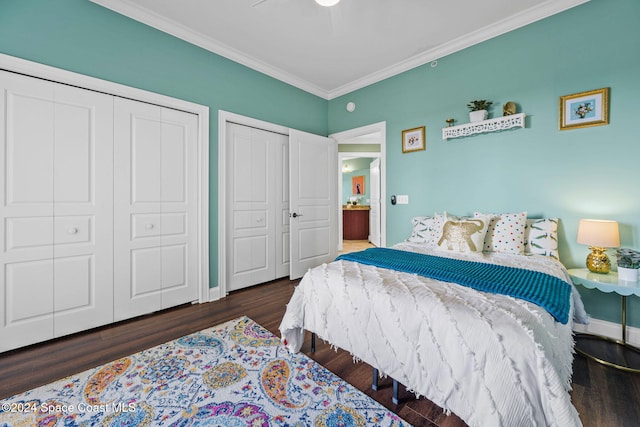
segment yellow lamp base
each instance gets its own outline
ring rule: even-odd
[[[586,265],[588,269],[592,272],[596,273],[605,274],[609,273],[611,268],[611,264],[609,259],[605,252],[606,248],[596,247],[590,247],[591,252],[588,256],[586,260]]]

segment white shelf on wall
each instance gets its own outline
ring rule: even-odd
[[[525,128],[525,113],[521,113],[490,119],[482,121],[449,127],[442,128],[442,136],[443,140],[460,137],[465,137],[475,134],[493,132],[504,130],[516,127]]]

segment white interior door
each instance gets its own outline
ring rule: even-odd
[[[380,206],[381,202],[380,193],[380,158],[377,158],[370,163],[370,211],[369,226],[370,230],[369,235],[369,241],[374,245],[379,247],[381,238],[380,233],[381,226],[380,219]]]
[[[196,267],[197,239],[197,163],[196,146],[197,118],[193,114],[121,98],[115,98],[114,135],[115,133],[114,158],[115,163],[114,200],[115,232],[114,236],[115,254],[114,309],[115,321],[124,319],[197,299]]]
[[[332,139],[291,129],[289,141],[290,228],[291,240],[290,279],[300,278],[309,268],[334,260],[337,254],[338,217],[337,212],[337,143]]]

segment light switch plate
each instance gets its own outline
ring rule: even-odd
[[[409,202],[409,196],[407,195],[398,195],[397,198],[397,203],[400,204],[408,204]]]

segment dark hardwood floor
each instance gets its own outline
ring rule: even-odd
[[[278,327],[288,301],[297,283],[284,279],[232,293],[227,298],[211,303],[184,306],[24,348],[0,354],[0,398],[4,398],[185,335],[245,315],[279,336]],[[572,398],[585,427],[634,427],[640,425],[640,374],[630,374],[608,368],[578,355],[575,359]],[[391,379],[380,380],[380,391],[374,392],[370,389],[372,369],[364,363],[353,363],[351,355],[341,350],[336,352],[319,339],[315,353],[310,354],[310,340],[308,335],[302,351],[415,426],[431,426],[452,427],[466,425],[458,417],[445,415],[441,409],[424,398],[417,399],[401,387],[400,404],[395,406],[391,401]]]

